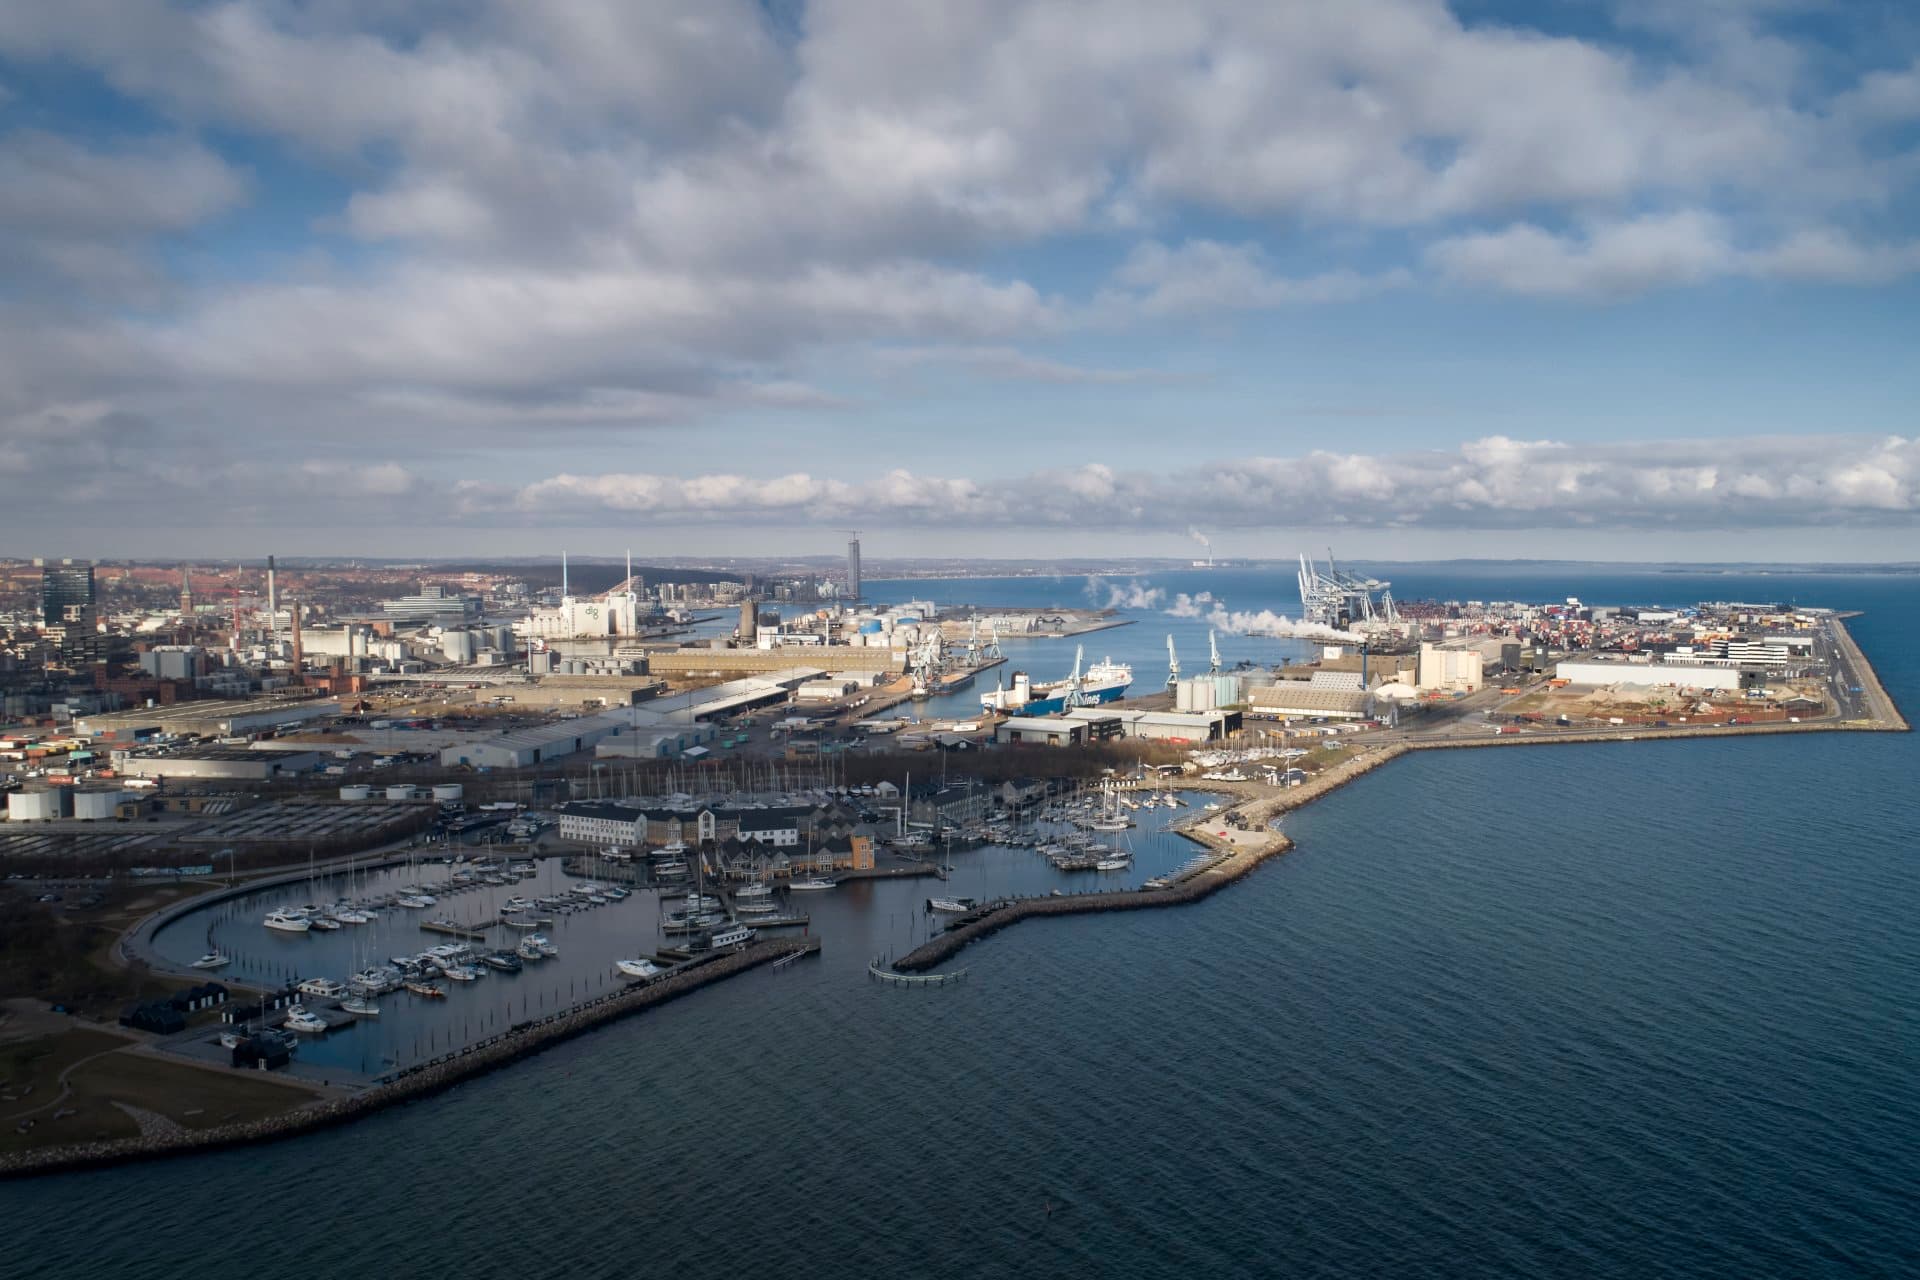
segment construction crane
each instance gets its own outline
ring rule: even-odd
[[[1169,659],[1169,675],[1167,681],[1167,687],[1169,691],[1175,690],[1179,682],[1181,670],[1176,651],[1173,637],[1170,632],[1167,636],[1167,648]]]

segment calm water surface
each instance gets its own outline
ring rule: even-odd
[[[400,1275],[734,1276],[777,1269],[818,1275],[1765,1276],[1914,1275],[1920,1120],[1920,886],[1913,736],[1833,735],[1424,754],[1402,761],[1288,820],[1298,852],[1191,908],[1027,924],[967,951],[968,982],[935,992],[870,985],[853,942],[779,973],[755,973],[355,1127],[267,1147],[0,1187],[7,1232],[0,1274],[197,1277],[233,1266],[251,1247],[274,1267]],[[1869,610],[1854,631],[1908,712],[1920,704],[1920,584],[1880,578],[1757,579],[1592,576],[1501,591],[1459,575],[1431,593],[1660,601],[1767,595]],[[1243,606],[1287,608],[1273,581]]]

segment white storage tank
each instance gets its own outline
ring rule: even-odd
[[[339,790],[339,798],[344,801],[365,801],[371,798],[372,790],[370,786],[362,784],[343,785]]]
[[[387,787],[385,793],[386,799],[390,801],[409,801],[416,798],[416,787],[406,784],[395,784]]]
[[[432,786],[432,797],[434,801],[441,803],[449,803],[462,801],[464,794],[464,788],[462,784],[456,783],[445,783]]]
[[[7,814],[10,821],[45,821],[64,817],[69,809],[69,789],[56,787],[43,790],[18,791],[7,795]]]
[[[73,815],[76,819],[91,821],[108,821],[117,817],[119,805],[125,797],[123,792],[116,790],[78,790],[73,795]]]

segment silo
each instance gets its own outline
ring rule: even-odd
[[[119,804],[125,797],[121,791],[89,789],[73,792],[73,815],[77,820],[100,821],[112,820],[117,816]]]
[[[406,784],[395,784],[387,787],[385,793],[386,799],[390,801],[409,801],[416,798],[416,787]]]
[[[432,788],[432,797],[434,801],[441,803],[450,803],[459,802],[463,799],[464,791],[463,785],[458,783],[435,784]]]
[[[365,801],[371,798],[372,790],[370,786],[362,784],[351,784],[343,786],[339,789],[339,798],[344,801]]]
[[[7,813],[10,821],[46,821],[64,817],[70,811],[70,788],[54,787],[41,790],[33,790],[10,793],[7,797]]]

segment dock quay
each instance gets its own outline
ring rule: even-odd
[[[819,952],[818,937],[759,940],[737,951],[707,953],[657,979],[621,987],[563,1011],[514,1025],[508,1030],[428,1062],[380,1078],[373,1088],[260,1120],[98,1142],[11,1152],[0,1156],[0,1179],[119,1164],[277,1140],[349,1122],[386,1108],[441,1092],[473,1077],[540,1052],[549,1047],[750,970]]]
[[[448,920],[426,920],[419,923],[420,930],[432,933],[460,938],[471,941],[486,941],[491,922],[480,924],[469,924]]]

